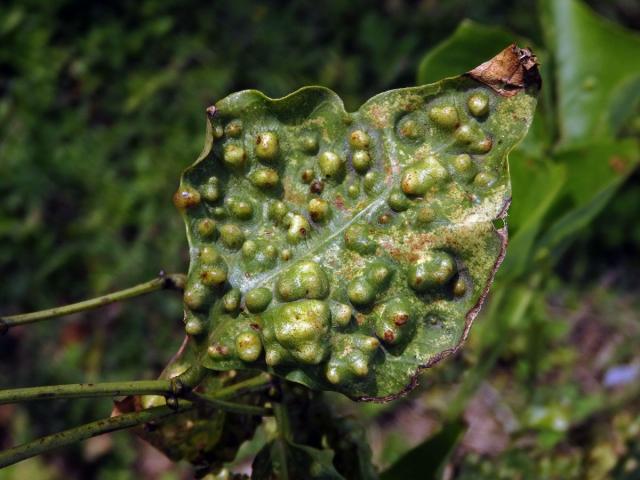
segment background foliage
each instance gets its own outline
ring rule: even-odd
[[[277,98],[305,84],[322,84],[337,91],[351,110],[380,90],[420,83],[457,73],[492,55],[516,37],[537,48],[545,78],[543,102],[532,132],[511,160],[515,195],[510,220],[513,241],[492,298],[461,355],[423,376],[422,389],[401,401],[383,406],[352,404],[336,396],[332,404],[365,420],[377,464],[384,469],[416,445],[424,451],[453,452],[444,474],[466,478],[598,478],[637,478],[640,465],[638,382],[640,375],[638,293],[640,181],[632,169],[640,132],[638,36],[620,28],[640,29],[640,6],[632,0],[589,1],[605,21],[573,1],[542,1],[535,10],[525,1],[333,1],[320,6],[299,2],[212,2],[186,1],[98,2],[22,0],[0,5],[0,275],[0,307],[3,313],[33,310],[82,298],[148,279],[160,270],[183,271],[188,261],[182,224],[170,201],[181,171],[200,151],[204,130],[204,108],[230,92],[251,86]],[[180,298],[157,294],[130,304],[79,315],[66,321],[18,329],[0,340],[0,387],[154,377],[179,345],[182,331]],[[0,472],[0,478],[129,478],[133,476],[176,478],[190,473],[186,466],[172,465],[125,433],[95,440]],[[105,415],[110,402],[90,400],[0,408],[0,448]],[[424,461],[425,455],[412,455],[404,462]]]

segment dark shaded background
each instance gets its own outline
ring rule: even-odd
[[[160,270],[184,271],[188,262],[182,222],[170,202],[181,170],[194,160],[203,142],[206,106],[229,93],[243,88],[256,88],[275,98],[310,83],[334,88],[351,110],[378,91],[414,84],[418,62],[425,52],[452,33],[461,20],[468,18],[490,25],[501,25],[542,45],[541,31],[529,1],[438,1],[220,2],[145,0],[137,3],[58,0],[47,1],[6,1],[0,10],[0,313],[28,311],[73,301],[149,279]],[[0,341],[0,387],[154,377],[179,344],[182,334],[180,298],[167,294],[156,294],[124,306],[120,305],[14,331]],[[610,315],[629,316],[630,328],[637,334],[638,253],[640,248],[640,181],[633,175],[605,213],[588,230],[558,265],[553,295],[542,298],[551,309],[539,313],[544,319],[583,314],[590,320],[577,331],[558,327],[557,337],[574,341],[577,350],[621,333],[598,320]],[[1,474],[2,478],[131,478],[136,474],[151,477],[168,468],[165,478],[176,478],[187,467],[172,467],[124,433],[61,451]],[[0,448],[102,416],[110,409],[108,399],[0,407]],[[372,442],[379,462],[386,465],[433,428],[433,419],[410,403],[393,411],[366,406],[360,413],[372,423]],[[629,28],[640,29],[640,4],[635,0],[588,1],[596,11]],[[529,380],[510,371],[506,381],[524,385]],[[566,368],[572,368],[579,358],[569,353]],[[457,375],[456,366],[440,375]]]

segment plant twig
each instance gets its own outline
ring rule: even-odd
[[[37,322],[43,320],[54,318],[101,307],[112,303],[147,294],[156,291],[166,289],[183,290],[185,283],[185,274],[167,274],[161,273],[157,278],[126,289],[114,292],[101,296],[68,305],[53,308],[24,314],[0,317],[0,335],[5,334],[11,327]]]
[[[170,395],[174,393],[174,383],[170,380],[144,380],[142,381],[133,381],[75,384],[44,386],[4,390],[0,390],[0,404],[17,403],[29,401],[51,399],[102,397],[141,394]]]
[[[271,383],[271,377],[267,374],[261,374],[256,376],[219,389],[208,394],[208,398],[226,398],[240,393],[246,391],[265,387]]]
[[[99,435],[125,429],[180,413],[194,408],[193,404],[183,401],[176,409],[165,406],[156,407],[100,420],[40,438],[36,440],[0,452],[0,469],[31,457]]]
[[[266,416],[274,415],[271,409],[258,406],[236,403],[218,399],[210,395],[201,394],[196,392],[191,392],[185,397],[190,401],[204,403],[225,411],[230,412],[249,415]]]

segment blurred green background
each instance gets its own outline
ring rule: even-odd
[[[511,248],[491,299],[462,354],[423,376],[421,388],[403,400],[384,406],[354,405],[335,397],[335,405],[365,420],[376,463],[384,468],[461,416],[469,425],[442,471],[451,478],[640,478],[640,352],[640,279],[640,176],[635,171],[640,133],[640,4],[637,0],[541,1],[468,0],[283,2],[120,1],[12,0],[0,4],[0,313],[9,314],[63,304],[148,280],[160,270],[185,271],[187,264],[187,245],[182,222],[170,201],[181,171],[195,159],[204,141],[205,107],[235,90],[254,87],[275,98],[312,83],[334,88],[351,111],[375,93],[463,72],[518,38],[533,46],[541,59],[545,88],[532,132],[511,159],[514,187]],[[85,381],[153,378],[182,341],[181,304],[178,295],[159,293],[132,302],[12,331],[0,340],[0,388]],[[180,478],[191,475],[188,465],[173,465],[126,433],[104,436],[0,472],[0,478]],[[0,448],[104,416],[111,409],[109,400],[77,400],[0,407]]]

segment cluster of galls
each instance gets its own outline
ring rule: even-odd
[[[500,152],[489,133],[498,101],[478,88],[421,97],[408,103],[383,100],[352,115],[318,107],[319,117],[293,120],[262,105],[253,110],[228,104],[211,122],[214,143],[206,158],[187,170],[173,202],[185,213],[191,249],[191,268],[184,295],[186,330],[207,353],[203,362],[209,368],[269,367],[280,374],[293,372],[313,381],[341,386],[336,390],[381,393],[396,391],[411,372],[407,368],[390,380],[399,364],[414,363],[414,372],[441,351],[454,346],[478,288],[472,289],[480,270],[464,271],[470,252],[456,243],[465,241],[455,229],[474,209],[480,198],[504,191],[492,188],[502,176]],[[379,378],[390,385],[375,385]]]

